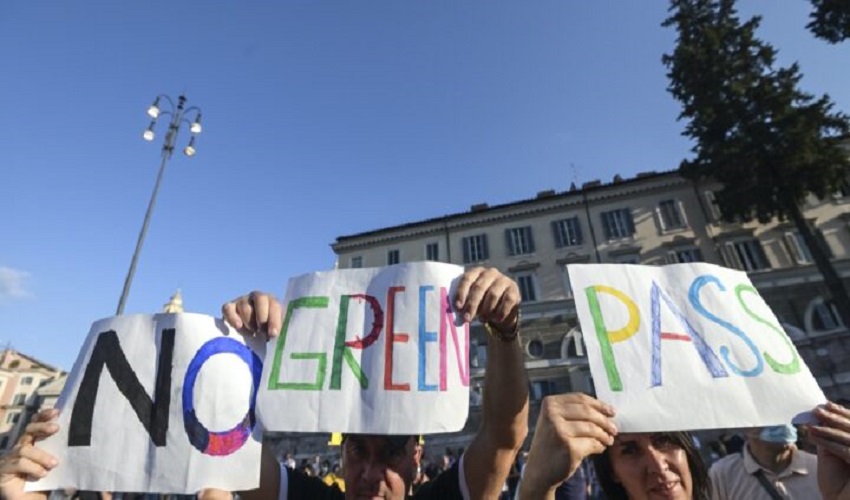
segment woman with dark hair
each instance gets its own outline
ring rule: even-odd
[[[663,498],[676,498],[677,485],[675,481],[664,481],[677,476],[681,479],[682,493],[690,492],[690,496],[682,497],[698,500],[709,500],[711,487],[707,470],[694,444],[691,435],[685,432],[657,432],[659,433],[621,434],[616,437],[613,444],[602,453],[592,458],[599,481],[609,500],[637,498],[628,492],[644,490],[652,492]],[[654,452],[660,454],[666,454],[670,457],[667,464],[668,471],[665,476],[663,469],[664,465],[659,463],[660,472],[656,481],[650,473],[648,477],[641,462],[647,460],[658,460],[650,455]],[[685,475],[689,475],[690,485],[686,484]],[[686,461],[681,462],[682,455]]]
[[[711,487],[706,468],[699,455],[689,434],[681,432],[619,434],[613,422],[614,409],[601,401],[583,394],[574,393],[547,397],[543,401],[521,488],[521,499],[554,498],[554,492],[558,485],[571,476],[586,458],[598,454],[594,461],[597,476],[608,500],[634,500],[656,498],[690,500],[709,500]]]

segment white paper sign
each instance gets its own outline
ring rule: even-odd
[[[242,337],[219,320],[199,314],[121,315],[94,323],[58,402],[60,432],[38,445],[58,459],[60,465],[43,480],[28,485],[28,489],[37,490],[73,487],[81,490],[135,492],[193,493],[207,487],[231,491],[257,488],[259,483],[260,443],[251,436],[254,425],[254,404],[262,368],[261,359],[246,346]]]
[[[460,266],[436,263],[410,263],[383,268],[342,270],[309,274],[290,280],[286,296],[283,328],[277,342],[268,346],[257,412],[267,430],[278,431],[402,434],[453,432],[461,429],[467,419],[469,399],[469,330],[452,311],[453,281],[464,272]]]
[[[805,363],[771,311],[744,273],[709,264],[695,263],[661,267],[628,265],[570,265],[568,269],[598,398],[615,406],[620,431],[639,432],[715,428],[749,427],[789,423],[794,417],[802,417],[817,405],[825,402],[825,398]]]

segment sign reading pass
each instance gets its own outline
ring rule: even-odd
[[[576,306],[587,346],[590,365],[598,397],[614,406],[621,431],[632,432],[764,426],[787,423],[825,401],[825,397],[792,343],[745,273],[699,262],[661,267],[626,265],[569,265],[570,280],[576,293]]]

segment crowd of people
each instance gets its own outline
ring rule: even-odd
[[[574,393],[544,397],[527,457],[520,453],[528,433],[528,383],[518,336],[520,295],[516,283],[494,269],[475,268],[466,271],[458,282],[454,305],[466,322],[478,317],[492,337],[488,344],[488,367],[485,373],[481,426],[467,448],[432,477],[423,468],[423,450],[418,436],[346,434],[341,445],[341,473],[331,472],[342,479],[327,481],[328,472],[321,477],[322,465],[308,462],[300,472],[289,460],[280,461],[264,444],[259,488],[237,493],[244,500],[373,498],[460,499],[495,499],[510,496],[511,483],[520,499],[581,498],[598,493],[587,485],[598,484],[606,497],[612,500],[658,498],[690,500],[784,498],[850,500],[850,409],[830,401],[811,410],[815,422],[803,427],[807,446],[814,446],[816,456],[796,447],[797,429],[789,425],[746,430],[740,451],[721,458],[720,447],[711,469],[705,462],[693,436],[686,432],[620,433],[613,420],[617,409],[589,395]],[[48,495],[44,492],[24,492],[24,482],[29,479],[45,477],[57,464],[56,459],[37,447],[37,442],[57,432],[55,411],[37,415],[17,445],[0,459],[0,495],[7,500],[42,500]],[[281,304],[271,295],[255,292],[226,303],[222,309],[225,320],[244,334],[274,336],[280,333],[282,318]],[[206,494],[231,494],[213,491]]]

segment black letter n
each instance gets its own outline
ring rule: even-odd
[[[92,421],[97,395],[100,376],[105,366],[122,394],[126,398],[155,445],[160,447],[166,445],[166,435],[168,427],[170,400],[171,375],[175,333],[175,329],[163,329],[153,399],[148,396],[122,350],[116,332],[111,330],[99,334],[83,377],[73,408],[70,421],[68,446],[91,446]]]

